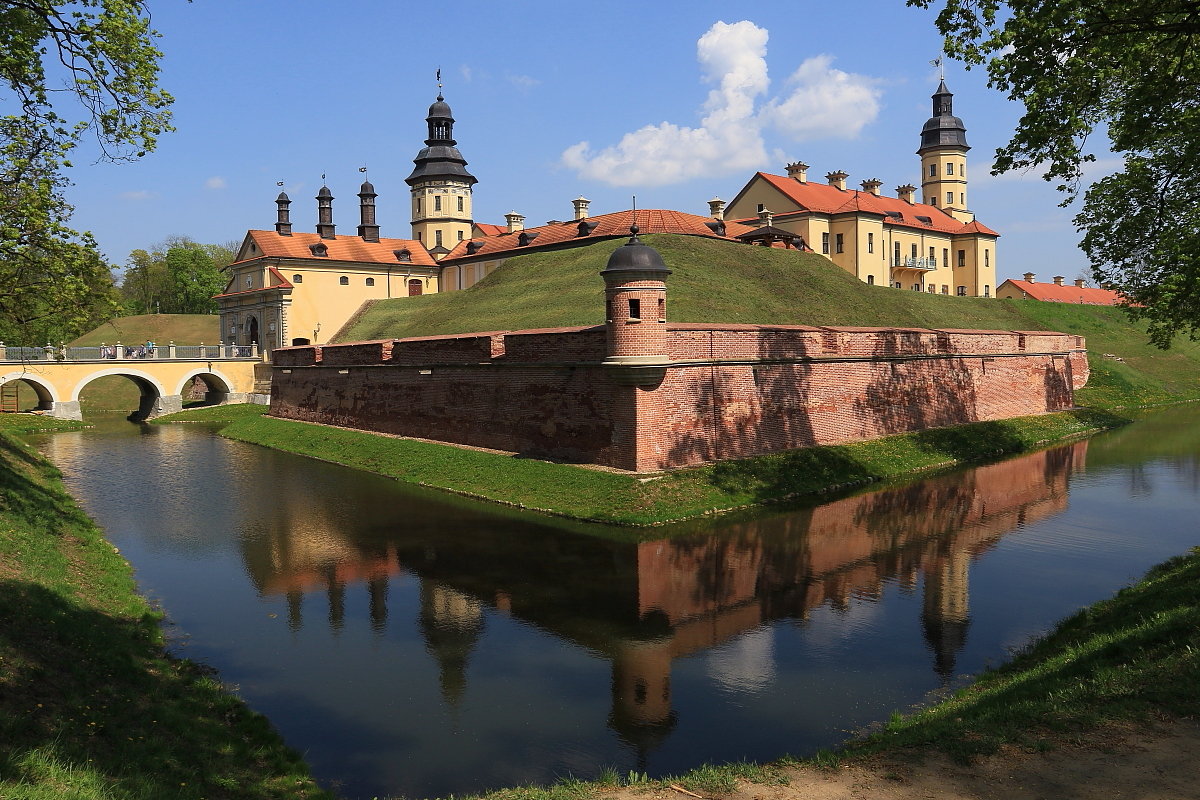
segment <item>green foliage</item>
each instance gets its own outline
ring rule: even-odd
[[[186,314],[215,313],[217,304],[211,298],[225,289],[226,279],[220,270],[233,262],[239,243],[202,244],[184,236],[173,236],[151,246],[150,250],[138,249],[130,252],[120,289],[126,309],[133,315],[157,313]]]
[[[68,225],[72,209],[63,198],[70,153],[89,132],[106,160],[129,160],[153,149],[160,134],[168,130],[170,96],[157,88],[159,53],[154,47],[148,12],[138,0],[79,0],[71,4],[34,0],[0,0],[0,99],[12,113],[0,117],[0,336],[10,343],[68,339],[114,313],[111,275],[90,235],[73,231]],[[68,98],[65,108],[54,100]]]
[[[990,84],[1027,109],[1010,141],[997,151],[993,173],[1035,169],[1065,193],[1067,204],[1078,194],[1085,163],[1097,160],[1089,141],[1097,131],[1107,134],[1114,151],[1123,155],[1124,169],[1094,184],[1085,194],[1083,207],[1074,222],[1086,234],[1081,244],[1093,264],[1094,277],[1121,290],[1131,300],[1130,315],[1150,321],[1149,336],[1158,347],[1170,347],[1176,331],[1200,336],[1200,133],[1200,50],[1194,44],[1200,32],[1200,10],[1192,0],[1069,0],[1050,3],[1033,0],[908,0],[909,5],[940,8],[936,23],[945,37],[945,52],[972,65],[986,65]]]

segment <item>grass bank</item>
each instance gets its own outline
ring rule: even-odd
[[[228,421],[223,436],[381,474],[404,482],[571,518],[617,525],[653,525],[772,502],[817,495],[836,489],[909,477],[915,473],[1028,451],[1051,443],[1122,425],[1127,420],[1104,411],[1083,409],[1063,413],[943,428],[843,445],[810,448],[681,470],[649,478],[355,431],[264,417],[265,407],[207,407],[160,418],[156,422],[197,420]]]
[[[57,800],[64,798],[145,800],[207,798],[328,798],[310,779],[305,763],[283,744],[264,718],[250,711],[202,666],[166,656],[160,616],[137,593],[130,567],[65,490],[58,472],[12,433],[74,426],[43,417],[4,415],[0,433],[0,797]]]

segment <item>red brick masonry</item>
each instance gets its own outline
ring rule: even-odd
[[[275,349],[271,409],[273,416],[519,452],[526,455],[652,471],[820,444],[833,444],[934,427],[1038,414],[1073,407],[1075,390],[1087,383],[1088,369],[1083,337],[1042,331],[1000,331],[658,323],[648,319],[641,326],[665,325],[669,351],[658,365],[640,369],[602,364],[608,354],[605,326],[434,337]]]

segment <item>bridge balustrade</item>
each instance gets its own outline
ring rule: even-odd
[[[68,347],[64,345],[28,347],[6,345],[0,341],[0,362],[64,362],[122,360],[218,360],[257,359],[259,355],[259,345],[237,345],[224,343],[191,345],[155,345],[152,349],[141,345],[125,345],[118,343],[112,345]]]

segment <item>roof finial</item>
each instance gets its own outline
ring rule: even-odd
[[[938,69],[939,77],[939,81],[944,81],[944,57],[940,55],[929,63]]]
[[[636,195],[632,195],[632,220],[630,228],[631,235],[630,244],[637,242],[639,242],[637,236],[639,232],[639,228],[636,223],[636,214],[637,210],[636,199]]]
[[[363,166],[358,168],[359,173],[364,173],[365,178],[366,180],[366,173],[368,172],[368,168],[365,166]]]
[[[440,65],[436,70],[436,80],[439,92],[438,93],[438,100],[442,100],[442,89],[443,87],[441,75],[441,70]]]

